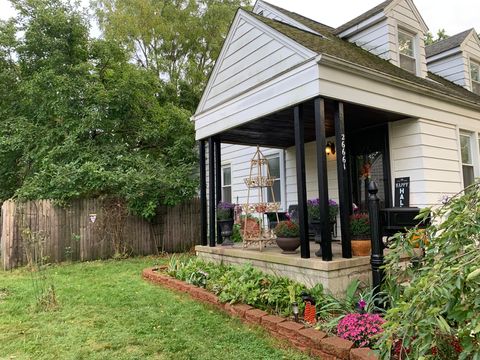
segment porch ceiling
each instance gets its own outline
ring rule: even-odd
[[[276,112],[254,120],[240,126],[225,131],[218,135],[221,142],[227,143],[256,146],[257,145],[274,148],[287,148],[295,145],[294,134],[293,107]],[[396,121],[407,117],[402,114],[388,112],[376,109],[348,103],[344,103],[345,123],[347,134],[352,133],[356,130],[388,122]],[[314,104],[313,100],[304,103],[303,110],[303,114],[305,126],[305,142],[315,141]],[[326,126],[326,136],[330,137],[335,135],[334,126],[334,100],[325,100]]]

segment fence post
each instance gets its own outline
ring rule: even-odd
[[[380,288],[383,281],[383,271],[382,267],[384,262],[382,237],[380,219],[379,199],[377,195],[378,191],[377,185],[375,181],[371,181],[368,187],[369,199],[368,203],[369,213],[369,218],[371,229],[371,241],[372,245],[371,260],[374,294],[378,294],[380,292]]]

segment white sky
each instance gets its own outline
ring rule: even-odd
[[[480,0],[414,0],[416,5],[429,28],[432,33],[436,34],[437,30],[441,28],[445,28],[447,34],[452,35],[473,27],[480,33]],[[267,0],[271,3],[313,19],[333,27],[337,27],[342,24],[366,11],[380,3],[383,0]],[[0,0],[0,19],[7,19],[15,14],[8,0]],[[84,6],[88,6],[88,0],[80,0]]]

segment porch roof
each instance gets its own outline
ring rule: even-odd
[[[275,148],[287,148],[295,145],[293,108],[287,108],[249,122],[234,128],[228,129],[217,136],[222,143],[227,143]],[[402,114],[393,113],[349,103],[344,103],[345,123],[348,131],[353,132],[358,129],[377,125],[383,123],[404,119],[406,116]],[[303,115],[305,127],[305,142],[315,141],[314,104],[313,99],[303,104]],[[326,99],[325,104],[326,128],[326,137],[334,136],[334,100]]]

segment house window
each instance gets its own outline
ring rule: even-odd
[[[281,193],[281,174],[280,161],[280,157],[277,153],[276,155],[270,156],[267,157],[269,163],[270,177],[274,178],[273,189],[273,195],[271,190],[267,188],[267,202],[282,202]]]
[[[399,57],[400,67],[412,73],[416,74],[416,62],[414,44],[415,46],[415,37],[412,35],[399,29],[398,32]]]
[[[475,173],[473,157],[472,148],[472,138],[471,134],[464,132],[460,132],[460,144],[461,152],[462,166],[464,189],[470,185],[474,182]]]
[[[222,201],[231,203],[232,201],[232,196],[231,175],[231,167],[230,165],[226,165],[222,167],[222,177],[221,181],[222,189]]]
[[[470,64],[470,71],[472,87],[472,91],[477,94],[480,95],[480,65],[477,63],[471,61]]]

